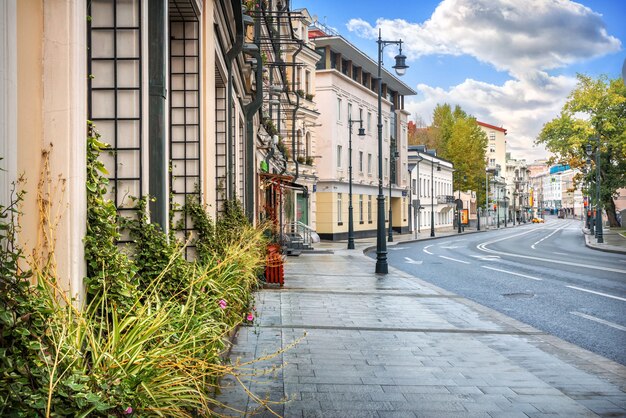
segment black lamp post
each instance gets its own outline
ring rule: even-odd
[[[350,116],[348,121],[349,127],[349,193],[349,203],[348,226],[348,242],[347,249],[355,249],[354,236],[353,216],[352,195],[352,131],[352,127],[353,123],[358,122],[359,124],[358,136],[364,136],[365,134],[364,128],[362,126],[362,120],[352,120]]]
[[[516,212],[516,202],[518,195],[517,190],[514,190],[513,195],[513,226],[515,226],[516,222],[516,217],[517,219]],[[517,189],[517,186],[516,187]]]
[[[496,188],[496,196],[497,194],[496,201],[496,207],[497,227],[500,228],[500,221],[499,217],[500,209],[500,189],[497,182],[495,182],[494,185]]]
[[[434,155],[431,161],[431,228],[430,235],[431,237],[435,237],[434,219]],[[437,166],[437,171],[440,171],[440,167],[439,162]]]
[[[416,198],[417,204],[414,209],[415,217],[414,215],[415,222],[414,229],[416,226],[415,233],[415,237],[417,240],[418,233],[422,232],[420,230],[421,215],[420,217],[421,203],[421,191],[420,174],[419,167],[420,163],[424,158],[418,154],[417,159],[417,175],[416,188],[417,200]]]
[[[596,166],[596,208],[595,231],[595,235],[598,243],[604,243],[603,237],[602,216],[601,195],[600,180],[601,182],[600,169],[600,138],[595,138],[597,145],[595,152]],[[591,146],[592,145],[588,144],[586,149],[589,156],[591,155]]]
[[[459,235],[462,231],[461,224],[461,203],[462,205],[461,198],[461,184],[458,184],[458,195],[457,208],[457,221],[458,231]],[[467,176],[463,175],[463,179],[464,185],[467,180]]]
[[[389,242],[393,242],[393,237],[392,214],[392,186],[391,171],[391,167],[395,162],[398,158],[399,154],[395,149],[391,148],[390,155],[390,173],[388,185],[389,197],[389,206],[388,210],[389,216],[388,241]]]
[[[399,53],[395,58],[395,64],[393,67],[399,76],[403,76],[408,67],[405,62],[407,57],[402,54],[401,47],[403,41],[384,41],[381,37],[381,31],[379,28],[379,36],[377,41],[378,51],[377,71],[378,89],[378,165],[379,191],[377,199],[377,238],[376,261],[376,273],[388,274],[387,252],[385,238],[385,213],[383,189],[382,123],[382,54],[384,47],[393,44],[399,45]]]

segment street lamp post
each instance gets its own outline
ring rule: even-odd
[[[356,120],[352,120],[350,115],[348,120],[349,130],[349,196],[349,203],[348,226],[348,240],[347,249],[355,249],[354,236],[353,214],[352,195],[352,127],[353,123],[358,122],[359,126],[358,136],[364,136],[365,134],[364,128],[362,126],[362,119]]]
[[[458,231],[459,235],[462,231],[461,224],[461,184],[458,184],[458,193],[457,208],[457,221]],[[467,180],[467,176],[463,175],[463,182],[465,183]]]
[[[518,195],[517,190],[514,190],[513,195],[513,226],[515,226],[516,222],[517,215],[516,214],[516,202]],[[517,189],[517,186],[516,187]]]
[[[430,235],[431,237],[435,237],[434,219],[434,158],[432,158],[431,161],[431,180],[430,178],[431,186],[431,228]],[[437,171],[440,171],[440,166],[438,162]]]
[[[600,169],[600,141],[599,137],[595,138],[597,145],[595,152],[596,166],[596,208],[595,231],[595,235],[598,243],[604,243],[603,237],[602,216],[601,197],[600,180],[601,182]],[[590,156],[592,152],[592,148],[589,143],[586,148],[587,155]]]
[[[392,188],[391,167],[397,160],[399,153],[392,147],[390,147],[390,165],[389,163],[390,171],[389,180],[388,184],[389,198],[389,206],[388,211],[389,215],[388,242],[393,242],[392,209]]]
[[[379,28],[379,36],[377,41],[378,51],[377,71],[378,91],[378,165],[379,191],[377,199],[377,238],[376,261],[375,273],[388,274],[387,252],[385,238],[385,214],[383,188],[382,123],[382,54],[384,47],[393,44],[399,45],[399,53],[395,58],[395,64],[393,67],[399,76],[403,76],[408,67],[405,62],[407,57],[402,54],[401,46],[403,41],[384,41],[381,37],[381,31]]]
[[[420,156],[418,151],[417,162],[417,179],[416,184],[417,204],[415,209],[414,207],[414,213],[416,213],[416,221],[415,223],[417,227],[415,231],[415,238],[417,239],[418,235],[421,231],[420,232],[421,212],[420,214],[421,206],[421,193],[420,172],[419,167],[421,162],[424,158]]]

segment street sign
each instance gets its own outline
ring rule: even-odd
[[[461,224],[464,225],[468,225],[469,223],[469,210],[467,209],[461,209],[460,214],[461,212]]]

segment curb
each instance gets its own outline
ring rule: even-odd
[[[604,247],[600,245],[591,243],[590,241],[591,239],[590,234],[588,234],[583,231],[585,240],[585,246],[588,248],[599,251],[612,253],[619,254],[626,254],[626,249],[624,250],[618,249],[617,247],[613,246],[608,247]]]

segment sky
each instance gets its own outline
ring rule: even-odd
[[[626,56],[626,0],[451,0],[292,0],[291,9],[306,8],[319,22],[335,29],[346,39],[374,59],[377,55],[376,41],[380,27],[383,40],[403,40],[403,51],[410,67],[402,80],[418,93],[405,99],[405,109],[412,113],[410,119],[430,124],[433,111],[437,104],[459,105],[478,120],[507,129],[507,152],[514,158],[532,161],[550,156],[545,149],[533,143],[545,123],[558,116],[569,94],[575,86],[577,73],[595,77],[605,75],[612,79],[620,77]],[[393,45],[385,48],[385,65],[391,72],[397,50]]]

